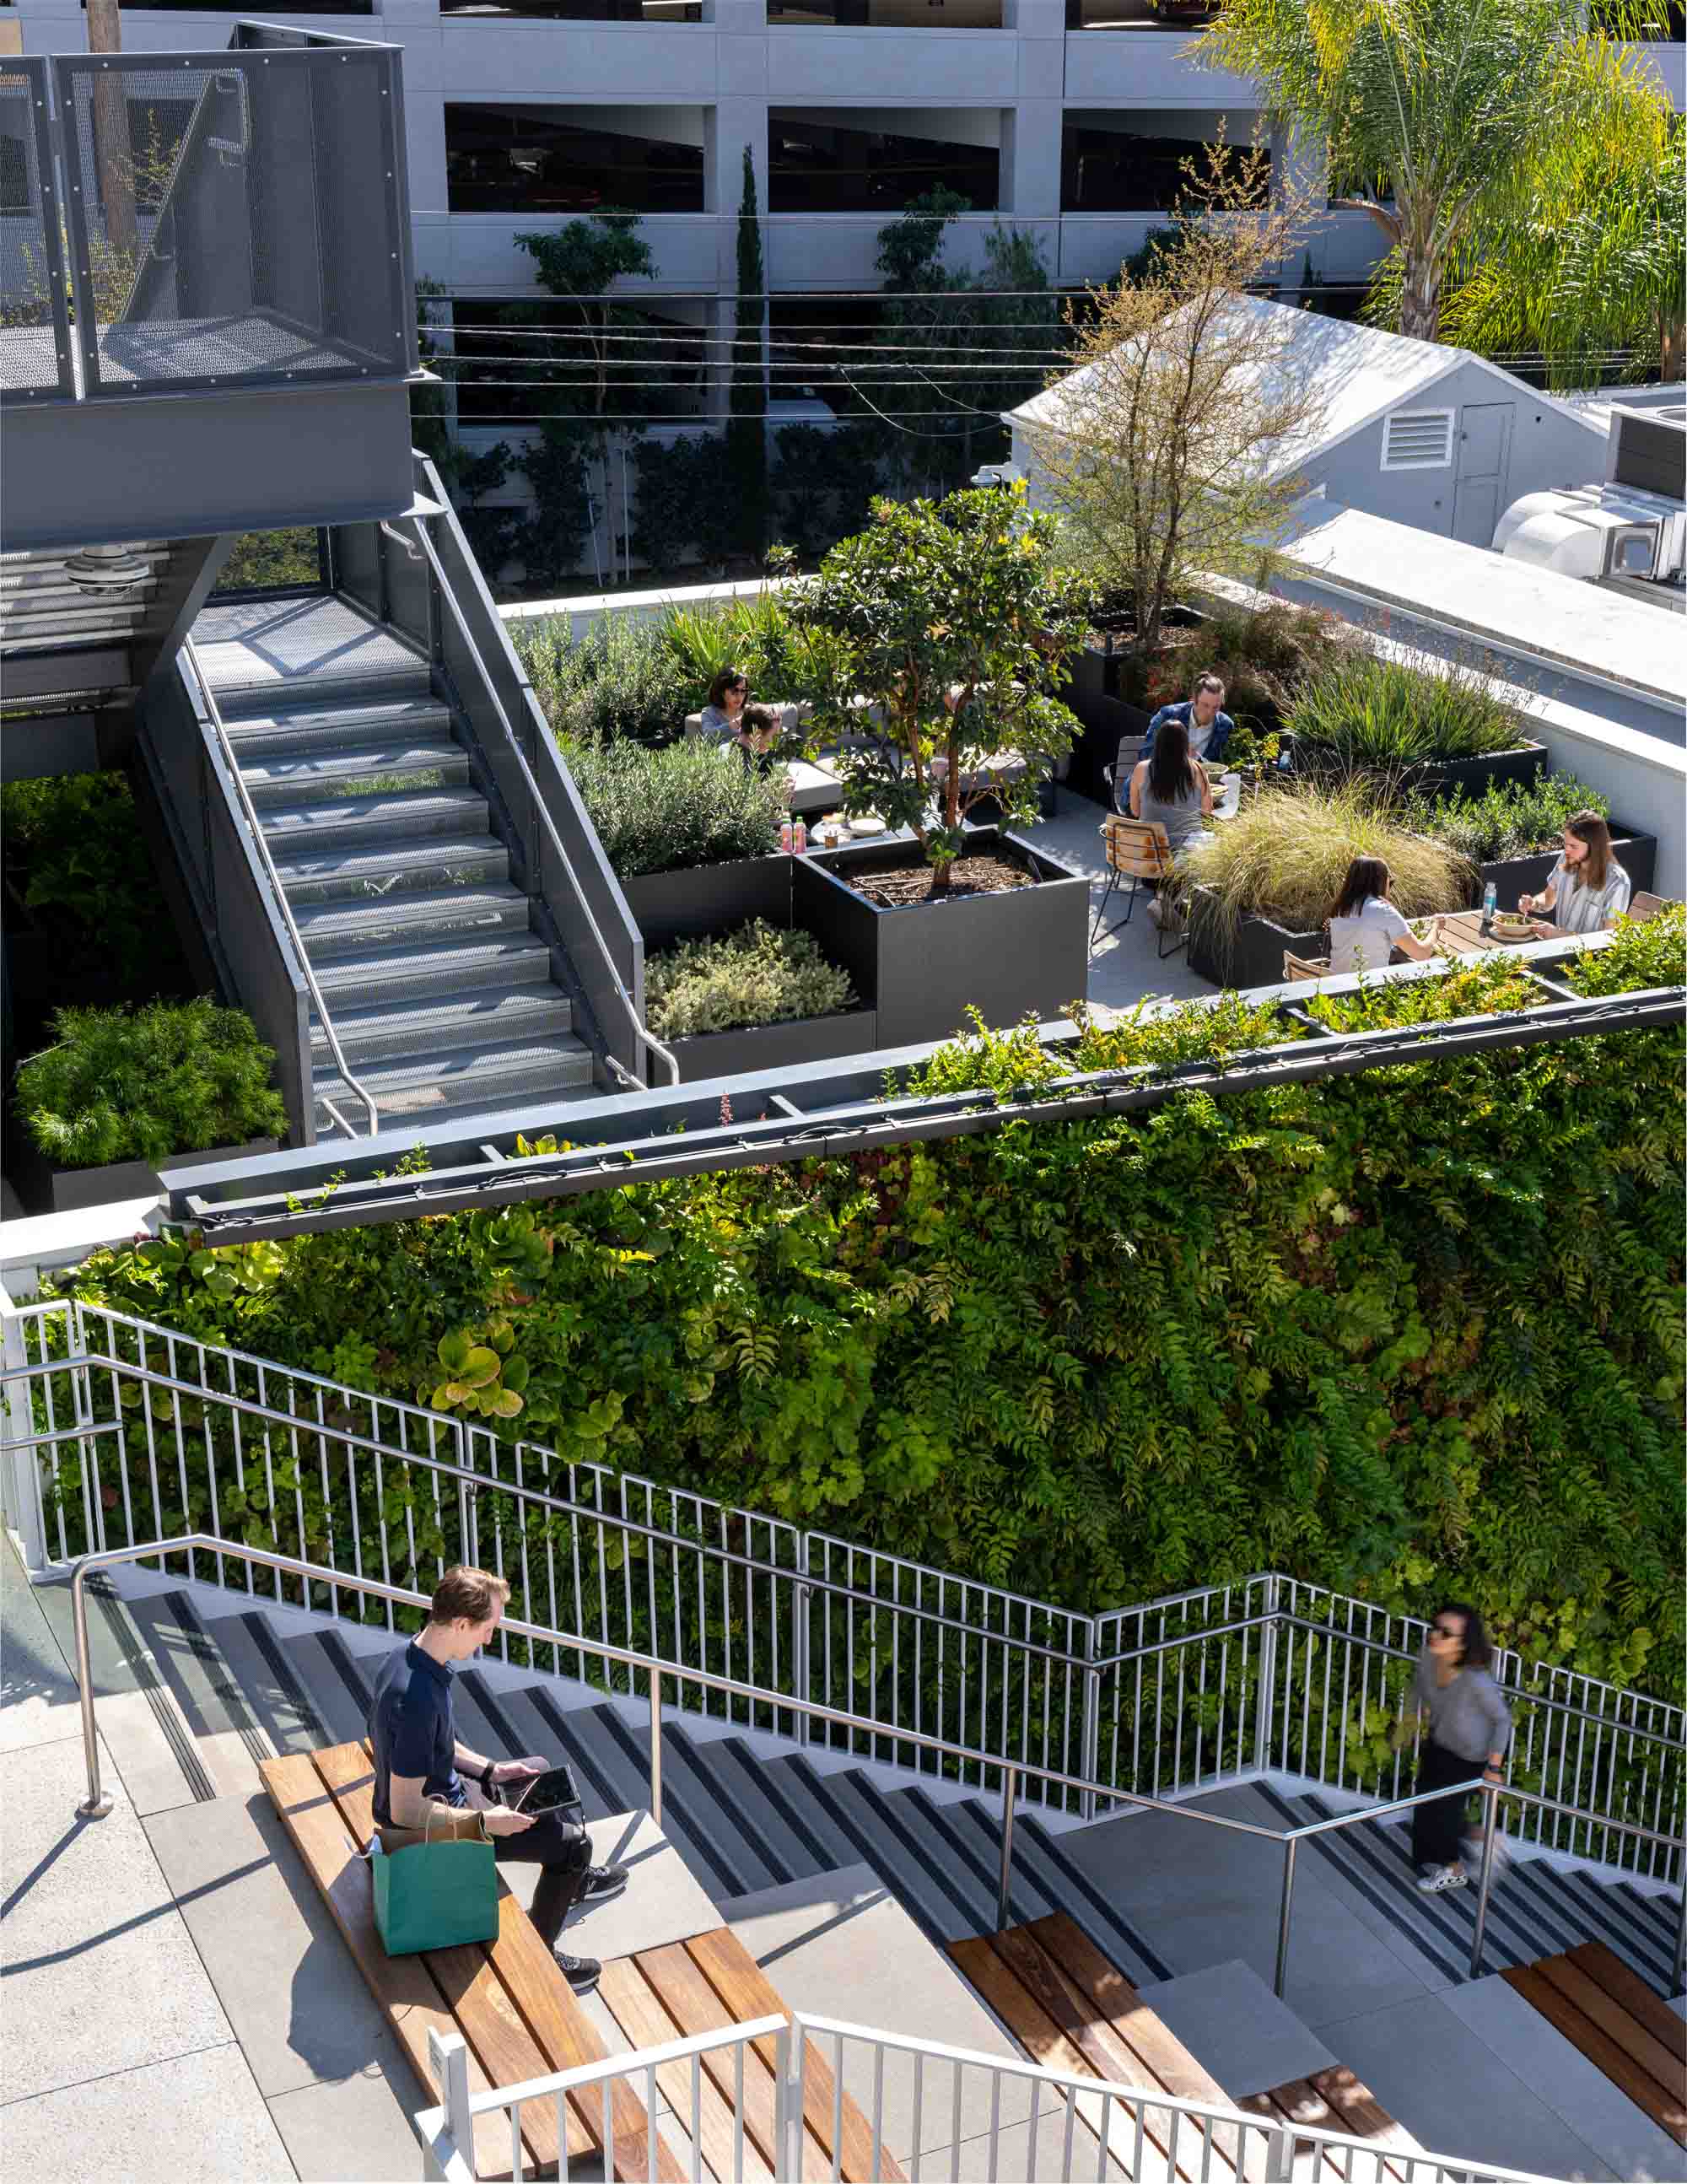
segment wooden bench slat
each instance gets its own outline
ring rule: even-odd
[[[458,2029],[420,1956],[387,1957],[375,1926],[373,1883],[367,1861],[359,1856],[331,1791],[306,1754],[261,1761],[259,1771],[289,1837],[328,1906],[342,1938],[391,2026],[422,2088],[434,2086],[427,2042],[430,2028],[445,2036]],[[498,2119],[488,2116],[476,2120],[475,2153],[479,2173],[489,2177],[509,2174],[509,2135]],[[488,2091],[490,2081],[471,2046],[468,2059],[471,2092]]]
[[[1576,1964],[1665,2047],[1676,2061],[1687,2070],[1687,2023],[1635,1972],[1601,1942],[1586,1942],[1565,1953],[1572,1963]]]
[[[1584,2017],[1622,2048],[1632,2063],[1654,2081],[1663,2101],[1672,2103],[1678,2126],[1687,2126],[1687,2109],[1683,2109],[1681,2075],[1674,2058],[1662,2042],[1656,2040],[1623,2006],[1565,1954],[1540,1960],[1534,1968],[1578,2009]]]
[[[1094,2075],[1080,2051],[1027,1991],[986,1937],[960,1937],[947,1943],[948,1953],[997,2017],[1038,2064],[1072,2075]],[[1154,2133],[1145,2132],[1138,2184],[1172,2184],[1172,2170]],[[1076,2097],[1079,2117],[1099,2140],[1108,2102],[1099,2095]],[[1120,2162],[1128,2164],[1130,2153],[1122,2112],[1116,2108],[1106,2125],[1109,2142]],[[1180,2179],[1189,2174],[1180,2163],[1176,2173]]]
[[[708,2031],[727,2029],[738,2021],[727,2009],[682,1943],[676,1943],[639,1953],[639,1966],[668,2013],[688,2036]],[[773,2075],[753,2045],[744,2053],[743,2111],[746,2133],[760,2155],[778,2174],[782,2169],[776,2132],[776,2095]],[[730,2052],[720,2051],[704,2055],[704,2067],[729,2104],[734,2102],[736,2064]],[[821,2184],[831,2176],[831,2161],[806,2128],[804,2134],[803,2176],[809,2184]]]
[[[507,2085],[604,2059],[608,2051],[567,1989],[559,1970],[524,1909],[498,1877],[499,1934],[493,1942],[422,1953],[470,2045],[479,2051],[493,2085]],[[365,1745],[332,1747],[315,1756],[354,1829],[371,1831],[373,1773]],[[644,2184],[649,2168],[648,2119],[643,2103],[632,2091],[614,2097],[615,2174],[629,2184]],[[582,2087],[567,2098],[570,2155],[600,2149],[604,2142],[603,2095],[597,2087]],[[549,2102],[523,2107],[523,2136],[549,2148],[538,2157],[548,2166],[557,2163],[555,2109]],[[683,2184],[683,2170],[659,2135],[659,2184]]]
[[[735,2020],[743,2022],[777,2013],[789,2017],[788,2007],[738,1936],[725,1927],[690,1938],[684,1946]],[[804,2083],[805,2121],[829,2159],[832,2155],[835,2091],[832,2065],[812,2042],[806,2046]],[[841,2103],[841,2173],[847,2184],[870,2184],[875,2171],[871,2128],[856,2103],[846,2092]],[[886,2184],[901,2184],[902,2171],[887,2150],[879,2148],[877,2173]],[[755,2043],[771,2068],[776,2059],[773,2042],[765,2039]]]
[[[1539,1965],[1506,1968],[1500,1975],[1639,2107],[1681,2144],[1687,2147],[1687,2118],[1679,2096],[1671,2096],[1633,2059],[1623,2047],[1589,2019],[1570,1997],[1543,1974]]]
[[[670,2015],[633,1957],[604,1963],[598,1992],[634,2049],[654,2048],[685,2036],[684,2029]],[[743,2135],[741,2166],[732,2109],[705,2069],[699,2072],[697,2142],[710,2171],[725,2184],[740,2174],[750,2184],[771,2184],[772,2171],[760,2159],[747,2130]],[[667,2102],[688,2132],[692,2114],[692,2071],[688,2063],[675,2062],[658,2068],[657,2082]]]
[[[1057,1913],[1029,1923],[1027,1930],[1077,1987],[1099,2007],[1103,2018],[1167,2091],[1182,2098],[1230,2106],[1229,2096],[1138,1994],[1136,1989],[1068,1914]]]

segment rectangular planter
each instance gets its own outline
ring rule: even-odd
[[[1515,749],[1478,757],[1427,764],[1411,784],[1428,794],[1443,796],[1458,794],[1480,800],[1490,785],[1534,784],[1547,772],[1547,754],[1544,744],[1527,741]]]
[[[1189,961],[1193,971],[1222,987],[1240,990],[1283,983],[1284,950],[1306,959],[1324,955],[1327,936],[1322,929],[1311,933],[1293,933],[1262,916],[1244,916],[1233,934],[1226,933],[1211,916],[1201,915],[1200,905],[1207,891],[1197,888],[1192,892]]]
[[[846,878],[898,867],[907,861],[906,842],[853,844],[793,861],[793,918],[817,938],[829,959],[848,970],[860,994],[876,1008],[878,1045],[893,1048],[944,1039],[966,1028],[967,1009],[975,1006],[992,1028],[1009,1027],[1031,1014],[1042,1021],[1059,1017],[1087,991],[1089,895],[1088,878],[1009,833],[987,827],[976,829],[970,845],[986,851],[1009,844],[1038,877],[1036,885],[1012,891],[881,909],[855,891]]]
[[[250,1158],[276,1153],[281,1141],[265,1137],[241,1145],[181,1153],[153,1165],[140,1160],[86,1167],[51,1171],[52,1210],[60,1212],[159,1194],[163,1187],[161,1178],[175,1168],[199,1166],[213,1161]]]
[[[780,930],[788,929],[792,917],[792,868],[796,861],[785,854],[634,877],[619,883],[649,952],[682,940],[724,935],[759,917]]]
[[[1065,786],[1096,803],[1107,803],[1109,793],[1100,769],[1114,763],[1119,742],[1124,736],[1145,734],[1149,716],[1108,692],[1111,657],[1088,648],[1073,660],[1072,679],[1060,694],[1083,726],[1070,755]]]
[[[1556,850],[1486,863],[1479,866],[1478,896],[1490,880],[1495,884],[1500,907],[1512,910],[1521,893],[1538,894],[1544,887],[1557,860],[1559,850]],[[1651,892],[1656,876],[1656,837],[1613,827],[1613,854],[1629,875],[1634,893]]]
[[[871,1051],[877,1044],[875,1012],[871,1009],[857,1009],[827,1017],[797,1020],[677,1039],[669,1043],[679,1065],[682,1081],[690,1083],[754,1072],[783,1068]]]

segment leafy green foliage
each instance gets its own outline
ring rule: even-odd
[[[563,754],[612,869],[622,878],[768,855],[777,848],[785,806],[777,777],[763,777],[743,764],[738,752],[696,738],[649,750],[631,743],[563,745]]]
[[[215,579],[215,593],[319,587],[322,582],[318,532],[315,526],[297,526],[273,532],[245,533],[239,537]]]
[[[1492,862],[1556,848],[1565,823],[1579,811],[1590,810],[1609,818],[1610,803],[1601,793],[1571,775],[1547,774],[1534,783],[1489,783],[1480,798],[1462,794],[1440,800],[1419,793],[1408,799],[1400,813],[1403,825],[1446,842],[1473,863]]]
[[[1445,1591],[1476,1600],[1527,1656],[1679,1696],[1682,1682],[1682,1031],[1664,1027],[1262,1088],[1185,1092],[1155,1107],[1074,1122],[1033,1114],[998,1132],[829,1162],[709,1173],[531,1206],[294,1237],[276,1246],[281,1273],[225,1298],[194,1272],[192,1240],[166,1239],[96,1255],[62,1283],[76,1294],[395,1396],[443,1384],[442,1334],[528,1364],[519,1418],[476,1417],[492,1431],[808,1523],[1088,1611],[1272,1567],[1417,1613]],[[1087,1026],[1067,1066],[1166,1068],[1300,1034],[1235,996],[1210,1011]],[[989,1099],[1036,1076],[1028,1039],[959,1041],[930,1064],[929,1082]],[[1578,976],[1651,985],[1683,975],[1680,915],[1623,929]],[[383,1508],[363,1467],[362,1537],[389,1536],[395,1574],[433,1552],[437,1513],[388,1475]],[[1502,1001],[1516,967],[1485,959],[1461,970],[1449,1006]],[[1417,982],[1382,984],[1344,1006],[1378,1023],[1428,1006]],[[330,1514],[303,1467],[301,1535],[326,1539]],[[1375,1689],[1356,1739],[1380,1740],[1389,1716]],[[326,1474],[345,1536],[346,1466]],[[521,1531],[511,1518],[504,1567],[518,1567]]]
[[[120,772],[110,771],[14,781],[0,787],[0,833],[3,833],[8,929],[14,938],[28,930],[50,937],[64,991],[75,991],[84,980],[114,978],[130,991],[148,994],[180,986],[188,976],[138,819],[128,780]]]
[[[513,1355],[515,1334],[507,1319],[488,1327],[479,1340],[463,1329],[454,1329],[441,1337],[435,1349],[440,1377],[431,1387],[425,1382],[417,1390],[417,1399],[439,1411],[459,1411],[504,1422],[517,1417],[524,1408],[523,1392],[532,1375],[527,1360]]]
[[[1456,664],[1426,660],[1421,664],[1382,657],[1367,649],[1356,648],[1339,655],[1295,692],[1284,718],[1313,763],[1332,766],[1344,775],[1364,772],[1400,772],[1431,761],[1478,757],[1515,748],[1523,738],[1517,716],[1491,691],[1485,677]]]
[[[1687,983],[1687,911],[1675,904],[1650,920],[1618,919],[1615,939],[1604,948],[1582,955],[1567,973],[1567,981],[1581,993],[1594,995],[1669,987]]]
[[[738,461],[743,454],[742,433],[735,442],[712,433],[686,433],[668,443],[645,440],[634,453],[637,489],[632,539],[634,553],[657,566],[696,559],[710,568],[722,568],[732,555],[755,550],[753,514],[743,506]]]
[[[1077,722],[1054,694],[1084,635],[1088,588],[1056,562],[1055,519],[1027,510],[1023,493],[984,490],[954,493],[941,503],[876,501],[868,528],[831,549],[816,576],[788,593],[799,623],[832,639],[828,687],[810,726],[816,748],[859,728],[854,702],[863,694],[880,709],[882,738],[845,743],[834,758],[848,812],[877,811],[894,827],[910,827],[933,872],[933,892],[941,892],[964,840],[963,822],[970,808],[990,795],[1011,820],[1032,817],[1044,766],[1070,751]],[[989,761],[1004,754],[1028,760],[1017,782],[991,770]]]
[[[649,957],[646,966],[646,996],[649,1028],[664,1039],[837,1013],[855,1006],[856,996],[847,972],[828,962],[815,937],[799,929],[781,930],[754,919],[725,938],[682,942]]]
[[[53,1021],[56,1045],[25,1061],[18,1072],[17,1096],[25,1126],[39,1150],[62,1167],[81,1167],[216,1148],[287,1132],[286,1108],[269,1078],[274,1051],[260,1043],[250,1017],[202,997],[182,1004],[154,1002],[131,1014],[122,1009],[63,1009]]]
[[[644,743],[664,743],[682,733],[688,690],[659,630],[649,623],[617,615],[606,616],[584,639],[575,640],[565,620],[520,620],[510,626],[514,643],[549,725],[559,738],[575,744],[628,738]]]

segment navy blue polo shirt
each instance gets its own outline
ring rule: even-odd
[[[392,1825],[389,1795],[391,1777],[424,1778],[425,1795],[462,1808],[469,1802],[455,1769],[451,1673],[412,1641],[389,1657],[377,1676],[367,1728],[375,1757],[374,1816],[380,1825]]]

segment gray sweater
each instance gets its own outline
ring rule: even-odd
[[[1490,1672],[1479,1669],[1462,1669],[1445,1686],[1439,1684],[1426,1645],[1417,1670],[1413,1695],[1416,1704],[1428,1714],[1430,1737],[1440,1747],[1479,1768],[1485,1767],[1489,1752],[1506,1752],[1512,1736],[1512,1719],[1508,1704]]]

